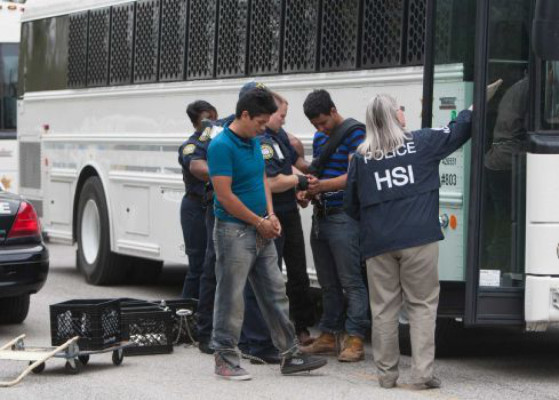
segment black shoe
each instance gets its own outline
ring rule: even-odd
[[[251,355],[247,355],[246,358],[249,358],[251,364],[280,364],[281,360],[279,353],[275,352],[276,353],[259,354]]]
[[[324,358],[305,354],[298,352],[294,354],[289,355],[282,359],[281,365],[280,369],[282,374],[287,375],[296,373],[300,372],[309,371],[323,367],[327,364],[327,360]]]
[[[210,342],[208,341],[200,341],[198,345],[198,347],[201,352],[205,354],[214,354],[214,349],[210,347]]]

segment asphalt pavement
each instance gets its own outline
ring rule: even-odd
[[[441,389],[425,391],[414,391],[409,386],[410,357],[401,356],[401,377],[397,388],[388,390],[380,388],[375,377],[370,345],[367,346],[365,362],[342,364],[332,357],[326,367],[312,373],[286,377],[281,375],[277,366],[243,364],[253,376],[253,380],[245,382],[231,382],[221,380],[213,376],[213,357],[201,353],[194,347],[176,346],[172,354],[141,356],[127,356],[121,366],[113,366],[110,353],[92,355],[88,365],[78,375],[66,375],[63,359],[47,360],[45,371],[40,374],[29,374],[19,385],[9,388],[0,388],[0,399],[65,399],[69,400],[94,399],[228,399],[303,399],[307,400],[346,399],[523,399],[559,399],[559,328],[543,334],[526,334],[509,329],[468,331],[456,336],[454,355],[437,360],[435,370],[443,385]],[[186,270],[184,266],[166,266],[157,282],[142,285],[136,284],[108,287],[88,286],[75,267],[75,249],[69,246],[50,244],[51,268],[48,280],[42,291],[32,297],[30,314],[22,325],[0,325],[0,345],[23,333],[27,335],[26,345],[50,346],[49,305],[70,299],[132,297],[152,300],[173,298],[179,295]],[[0,360],[0,380],[10,380],[26,367],[27,363]]]

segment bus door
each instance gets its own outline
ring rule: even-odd
[[[440,222],[446,239],[441,244],[439,267],[441,284],[441,305],[438,314],[463,317],[466,325],[523,324],[524,263],[523,244],[524,222],[523,218],[525,163],[521,150],[526,139],[527,123],[530,12],[532,0],[430,0],[428,9],[424,96],[432,109],[424,108],[423,125],[428,126],[446,125],[461,110],[473,103],[475,107],[472,138],[465,146],[441,162],[440,171]],[[486,104],[485,86],[501,78],[503,82],[494,98]]]

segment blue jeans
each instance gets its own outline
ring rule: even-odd
[[[185,246],[185,251],[188,257],[189,263],[188,271],[186,275],[182,291],[181,297],[186,298],[199,298],[200,280],[203,270],[207,239],[206,238],[205,209],[200,199],[189,196],[185,194],[182,200],[180,213],[183,235]]]
[[[241,335],[241,343],[239,345],[245,353],[257,356],[265,356],[277,351],[273,345],[269,330],[266,325],[259,308],[254,293],[249,285],[246,285],[244,294],[245,298],[245,318],[243,324]],[[200,281],[200,296],[197,311],[197,328],[198,340],[202,342],[209,342],[212,333],[213,325],[213,316],[216,287],[216,276],[215,272],[216,256],[213,238],[208,240],[204,265],[204,269]],[[212,238],[215,221],[213,206],[209,205],[206,212],[206,230],[208,238]]]
[[[253,290],[267,325],[270,330],[273,343],[277,349],[285,355],[295,351],[297,345],[294,327],[289,318],[289,304],[282,275],[277,266],[277,252],[272,240],[263,240],[257,233],[254,227],[247,225],[221,221],[216,219],[214,233],[216,256],[216,273],[217,283],[213,322],[212,345],[218,354],[234,365],[238,365],[240,360],[237,350],[245,309],[243,292],[248,279]]]
[[[368,313],[368,296],[361,270],[359,243],[359,225],[344,212],[326,216],[313,216],[311,239],[311,246],[319,283],[322,289],[323,303],[323,313],[318,327],[322,332],[333,333],[343,332],[344,328],[348,334],[364,338],[367,331],[370,327],[370,319]],[[348,301],[346,316],[344,319],[344,290]]]

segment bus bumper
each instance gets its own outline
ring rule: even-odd
[[[559,277],[543,276],[526,276],[525,303],[525,310],[526,330],[531,331],[545,331],[550,323],[559,323]]]

